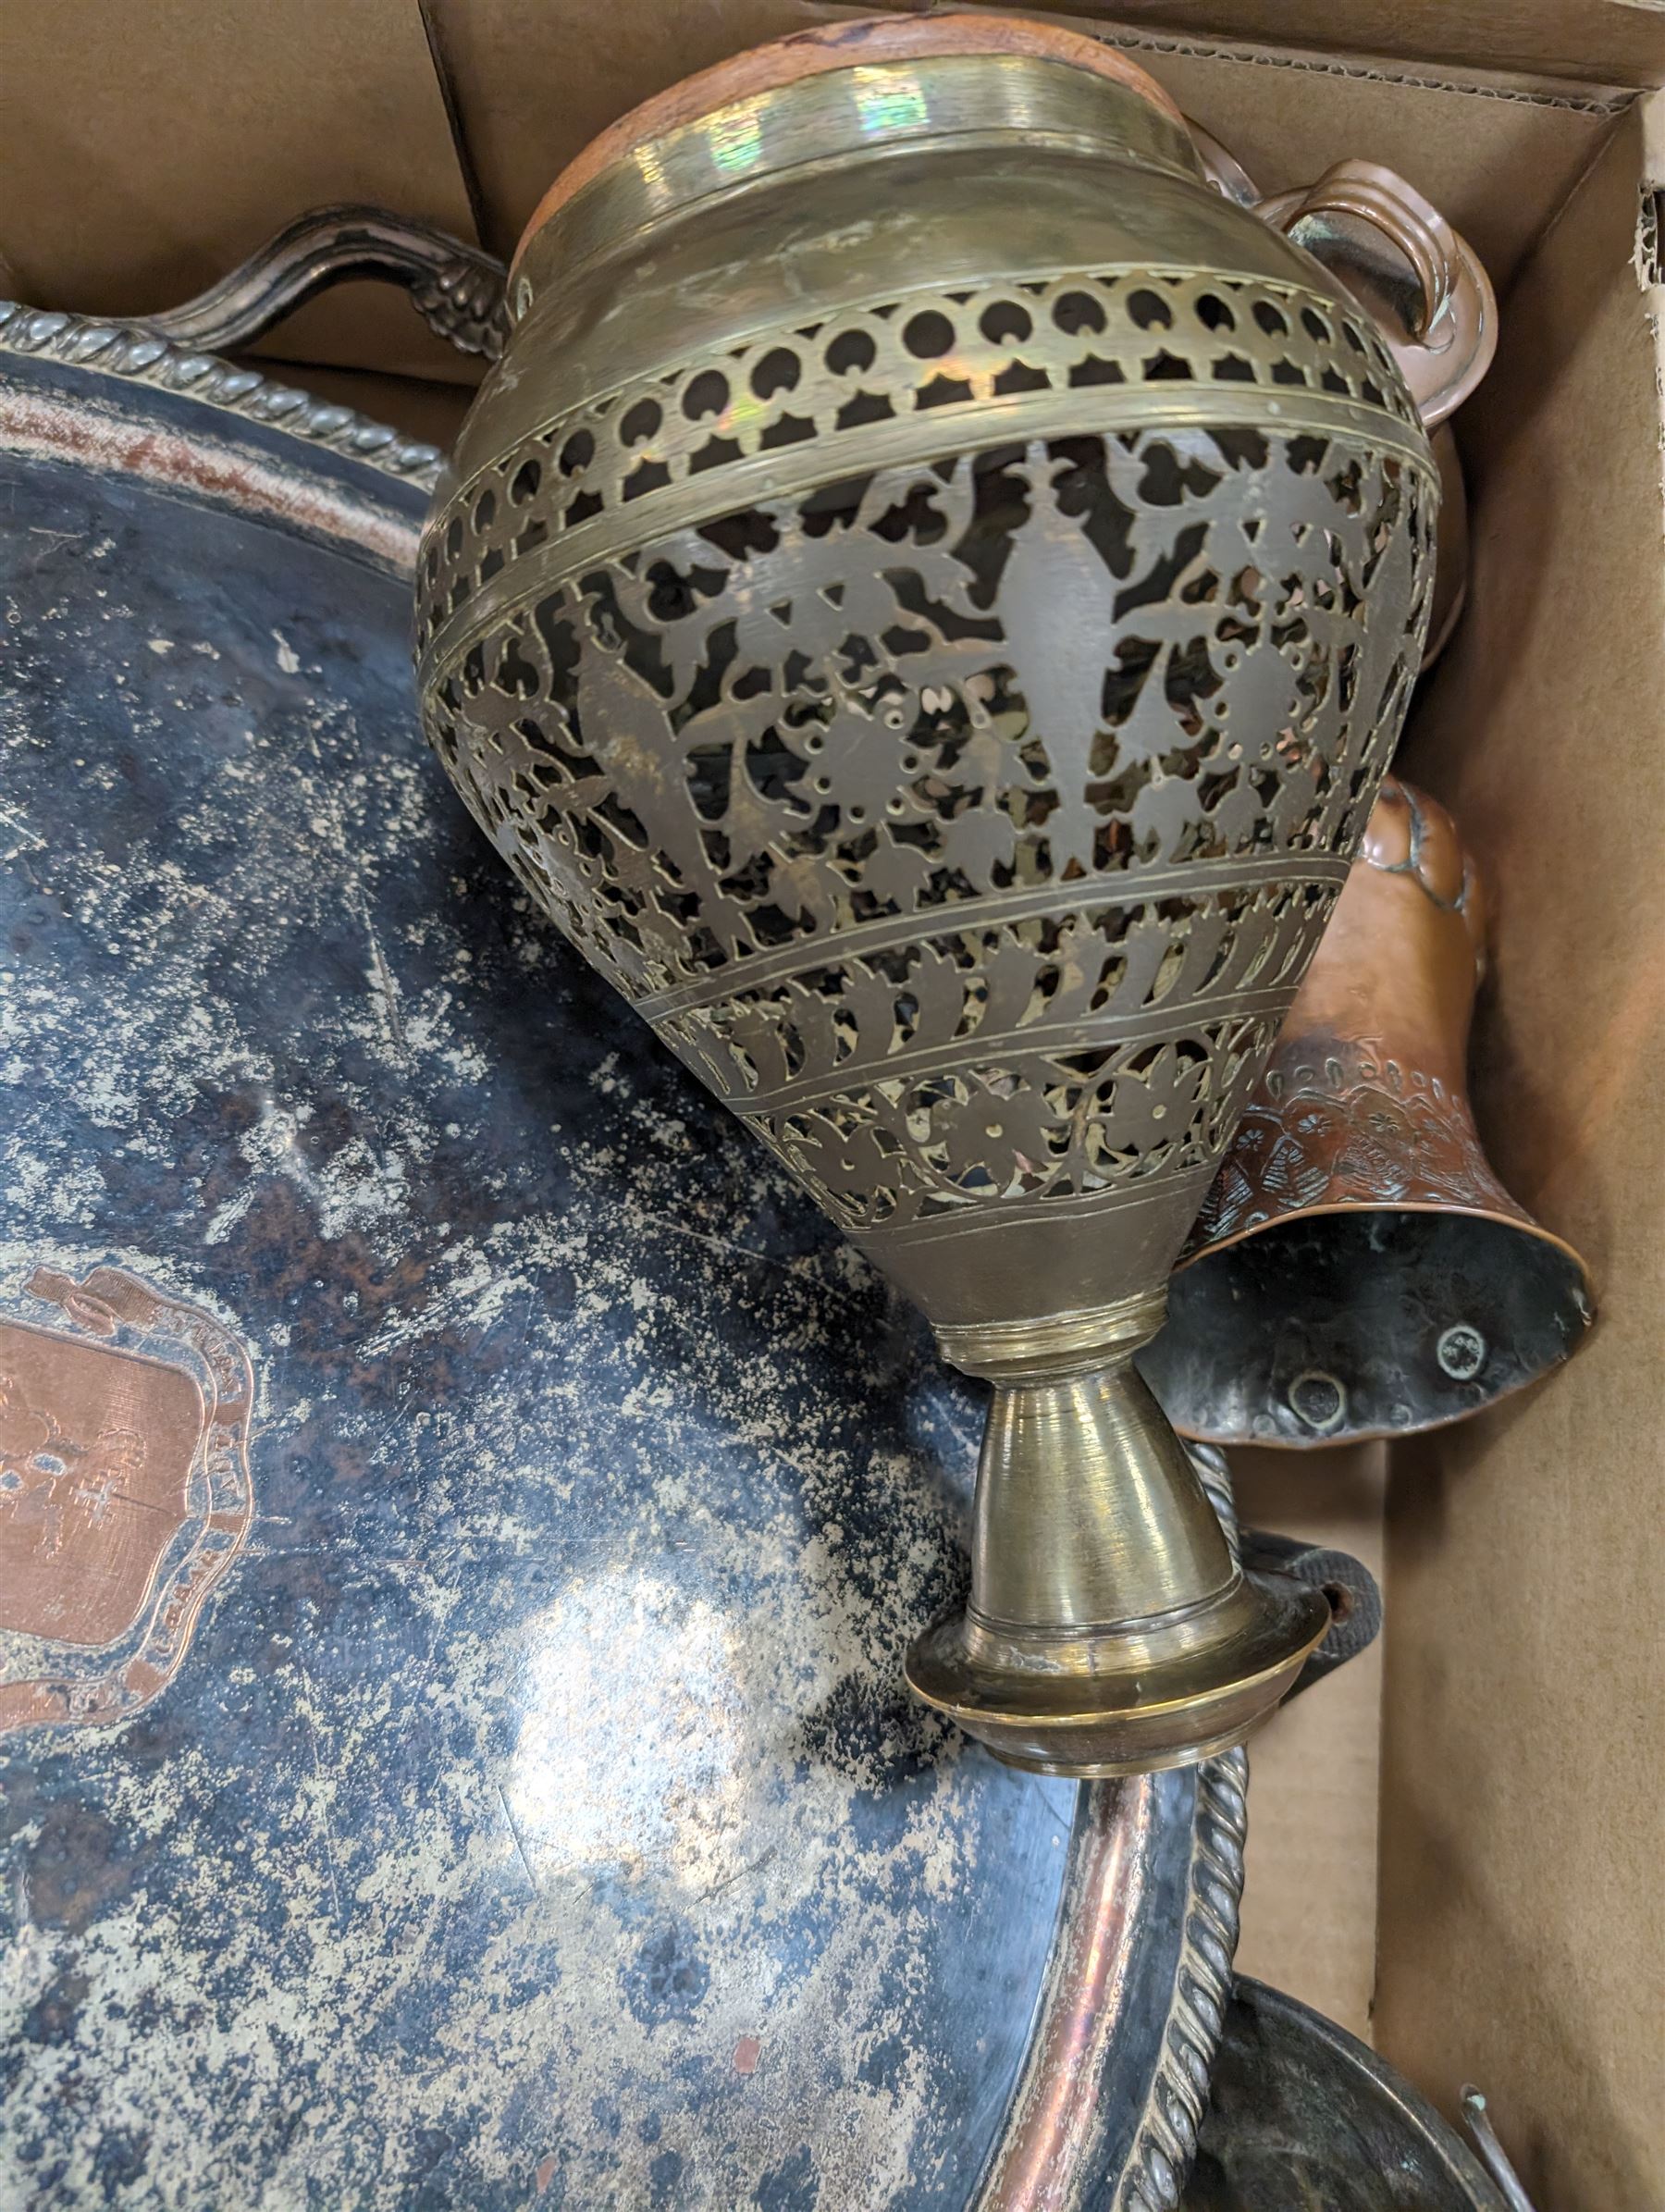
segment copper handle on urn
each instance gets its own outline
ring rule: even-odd
[[[1407,265],[1414,280],[1418,299],[1407,320],[1406,337],[1389,341],[1429,430],[1445,421],[1485,376],[1495,352],[1497,332],[1496,297],[1477,258],[1440,212],[1397,172],[1379,164],[1349,158],[1334,164],[1311,186],[1258,200],[1257,211],[1264,220],[1314,252],[1323,240],[1300,236],[1301,226],[1326,216],[1350,217],[1376,230]]]

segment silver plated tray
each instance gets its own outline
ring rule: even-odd
[[[903,1698],[899,1654],[959,1577],[977,1408],[904,1312],[518,896],[418,742],[407,655],[409,575],[433,451],[158,336],[0,305],[0,1683],[1,2203],[75,2207],[759,2206],[761,2212],[1172,2206],[1190,2152],[1225,1996],[1241,1875],[1242,1761],[1083,1789],[1004,1769]]]

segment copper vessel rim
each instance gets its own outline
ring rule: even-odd
[[[848,23],[819,26],[751,47],[650,95],[597,135],[558,174],[534,211],[515,248],[509,273],[512,283],[535,236],[579,192],[648,141],[703,118],[742,100],[842,69],[955,56],[980,56],[1045,61],[1083,70],[1138,93],[1183,130],[1185,121],[1172,98],[1149,73],[1110,45],[1084,34],[1010,16],[919,18],[871,17]]]
[[[1395,1201],[1377,1198],[1329,1202],[1298,1208],[1249,1224],[1203,1246],[1175,1264],[1174,1274],[1184,1272],[1202,1260],[1217,1255],[1244,1242],[1277,1228],[1327,1217],[1378,1213],[1415,1214],[1487,1221],[1520,1231],[1560,1251],[1576,1266],[1592,1305],[1595,1298],[1595,1283],[1587,1263],[1572,1245],[1525,1214],[1506,1214],[1491,1208],[1431,1200]],[[1386,1429],[1361,1433],[1400,1434],[1399,1430]],[[1181,1433],[1202,1437],[1203,1432],[1187,1429]],[[1241,1441],[1228,1437],[1205,1440]]]
[[[1492,1390],[1479,1403],[1407,1425],[1380,1424],[1335,1429],[1314,1435],[1244,1436],[1240,1432],[1205,1428],[1178,1416],[1174,1423],[1177,1432],[1189,1442],[1212,1444],[1229,1449],[1254,1449],[1281,1453],[1348,1450],[1355,1445],[1379,1440],[1402,1443],[1475,1419],[1526,1390],[1539,1387],[1549,1380],[1584,1341],[1576,1338],[1558,1361]]]

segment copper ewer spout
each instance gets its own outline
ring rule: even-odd
[[[1484,970],[1484,891],[1449,816],[1424,794],[1391,777],[1383,785],[1360,856],[1172,1280],[1166,1328],[1141,1353],[1139,1365],[1181,1433],[1215,1441],[1308,1446],[1424,1430],[1459,1419],[1542,1375],[1575,1350],[1594,1315],[1592,1282],[1580,1255],[1534,1220],[1499,1182],[1480,1145],[1469,1103],[1464,1069],[1474,996]]]

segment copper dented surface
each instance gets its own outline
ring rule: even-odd
[[[1356,866],[1190,1237],[1170,1292],[1168,1323],[1141,1364],[1180,1430],[1221,1441],[1309,1445],[1424,1428],[1456,1419],[1531,1379],[1574,1350],[1593,1314],[1590,1282],[1578,1255],[1536,1223],[1501,1185],[1483,1150],[1468,1098],[1466,1058],[1473,1003],[1485,963],[1485,896],[1476,868],[1444,808],[1392,777],[1383,786]]]
[[[102,1267],[78,1283],[48,1269],[36,1270],[28,1287],[58,1325],[16,1316],[0,1319],[0,1728],[62,1721],[102,1722],[137,1712],[166,1685],[185,1657],[202,1602],[240,1550],[253,1511],[246,1450],[253,1379],[244,1348],[213,1316],[123,1269]]]

